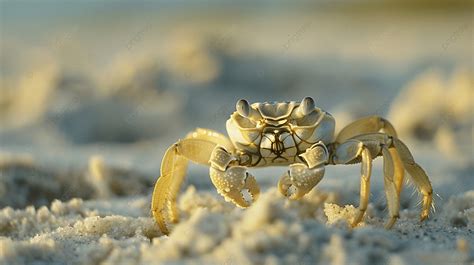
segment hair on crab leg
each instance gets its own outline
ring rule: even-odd
[[[436,203],[434,199],[433,201],[432,206],[432,210],[434,214],[436,211]],[[435,196],[441,200],[443,200],[443,198],[437,193],[435,193]]]
[[[433,190],[429,179],[425,172],[415,161],[409,150],[403,142],[396,138],[392,138],[392,142],[394,146],[400,154],[400,157],[406,170],[407,170],[411,177],[414,183],[423,197],[422,200],[422,211],[420,215],[420,220],[423,221],[428,217],[429,213],[432,203],[432,198]]]

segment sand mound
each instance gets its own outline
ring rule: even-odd
[[[85,202],[77,198],[67,202],[54,201],[49,207],[28,207],[22,211],[6,207],[0,213],[0,251],[2,259],[9,264],[27,264],[35,262],[54,264],[250,264],[312,264],[315,260],[327,264],[413,264],[430,260],[443,263],[468,262],[472,257],[474,210],[472,191],[451,198],[439,214],[421,226],[416,220],[417,210],[403,211],[400,221],[391,232],[382,228],[382,216],[375,216],[371,212],[367,218],[368,226],[352,230],[334,221],[353,217],[353,206],[346,206],[346,210],[338,210],[332,195],[321,191],[314,191],[306,198],[298,202],[290,202],[279,195],[275,188],[268,189],[255,204],[246,210],[239,209],[208,193],[198,193],[190,186],[180,199],[179,207],[182,213],[182,221],[174,227],[172,234],[164,238],[149,215],[148,196],[118,200],[113,203],[102,200]],[[419,251],[415,254],[412,250],[416,245]],[[456,218],[464,220],[452,222]],[[434,248],[438,253],[433,256]]]

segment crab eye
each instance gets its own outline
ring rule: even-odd
[[[305,97],[301,102],[299,108],[300,113],[304,115],[306,115],[312,112],[315,108],[315,104],[314,100],[310,97]]]
[[[237,102],[236,107],[236,109],[239,114],[240,115],[244,117],[248,117],[250,113],[250,108],[249,104],[246,100],[242,99],[241,99]]]

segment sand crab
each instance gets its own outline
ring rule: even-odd
[[[330,114],[315,106],[314,100],[308,96],[300,102],[270,102],[249,104],[246,100],[239,100],[236,105],[236,111],[232,113],[226,124],[229,138],[217,132],[207,129],[197,129],[168,148],[163,158],[161,166],[161,174],[155,186],[152,198],[152,213],[161,230],[165,234],[169,233],[167,222],[177,223],[179,218],[176,203],[177,195],[186,173],[188,160],[210,166],[210,177],[219,194],[239,207],[247,207],[257,199],[260,191],[255,178],[246,169],[252,167],[289,166],[287,172],[283,174],[278,183],[279,192],[291,199],[300,199],[318,184],[323,177],[326,165],[361,163],[361,181],[359,210],[351,225],[356,226],[362,219],[368,205],[372,160],[378,156],[383,156],[384,185],[390,217],[384,227],[391,228],[399,216],[399,197],[406,169],[422,196],[421,221],[428,217],[432,199],[432,189],[430,181],[424,170],[416,163],[406,145],[398,139],[394,127],[386,120],[377,116],[366,117],[349,124],[335,136],[335,120]],[[247,201],[241,193],[245,188],[252,197]]]

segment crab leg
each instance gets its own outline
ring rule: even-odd
[[[376,133],[382,131],[387,135],[397,137],[397,134],[392,124],[387,120],[381,117],[377,116],[369,116],[357,120],[344,127],[339,133],[336,139],[336,143],[341,143],[349,139],[359,135],[371,133]],[[405,170],[404,168],[398,152],[394,147],[389,147],[389,151],[392,157],[394,165],[394,182],[396,183],[398,196],[400,194],[402,189]]]
[[[356,226],[362,219],[364,215],[367,208],[369,199],[370,191],[370,180],[372,168],[372,157],[369,148],[368,144],[364,144],[362,141],[354,140],[349,140],[338,146],[333,157],[333,163],[338,164],[349,164],[361,161],[362,164],[361,169],[360,199],[359,206],[359,211],[357,215],[352,222],[352,226]]]
[[[364,142],[366,141],[377,142],[388,147],[390,152],[393,147],[399,155],[401,163],[394,158],[393,160],[395,168],[395,179],[394,179],[398,195],[400,191],[398,187],[400,178],[397,179],[396,174],[401,171],[401,165],[406,169],[414,183],[423,197],[422,202],[422,210],[420,216],[420,220],[423,221],[428,217],[430,208],[432,204],[432,196],[433,190],[429,179],[426,173],[414,160],[412,155],[404,143],[397,138],[381,133],[372,133],[353,137],[356,139]]]
[[[393,177],[396,188],[398,195],[399,197],[403,186],[403,182],[405,174],[405,169],[403,165],[403,163],[397,150],[397,149],[392,146],[387,149],[392,157],[394,169],[394,173]]]
[[[390,218],[385,226],[387,229],[391,228],[399,217],[399,195],[396,184],[394,181],[394,177],[395,171],[393,158],[387,146],[383,145],[382,148],[382,152],[384,161],[383,165],[384,177],[384,186]]]
[[[369,116],[357,120],[344,127],[338,134],[336,141],[337,143],[341,143],[355,136],[363,134],[372,133],[376,133],[382,130],[386,134],[392,136],[398,136],[392,124],[387,120],[381,117],[377,116]]]
[[[422,206],[422,211],[420,216],[420,220],[423,221],[428,217],[430,208],[432,204],[432,196],[433,192],[431,184],[429,179],[425,171],[415,162],[413,157],[406,145],[397,138],[393,138],[393,145],[397,150],[400,154],[401,160],[405,168],[408,172],[419,191],[423,195]]]
[[[185,139],[181,140],[169,147],[164,156],[161,165],[161,173],[159,178],[155,185],[152,197],[151,209],[154,217],[159,226],[161,231],[165,234],[169,233],[166,223],[167,221],[175,223],[179,221],[179,216],[176,205],[177,196],[182,183],[184,180],[189,160],[201,164],[209,165],[209,159],[214,148],[218,145],[227,146],[227,148],[233,148],[231,144],[226,137],[214,131],[205,129],[199,129],[188,134]]]

